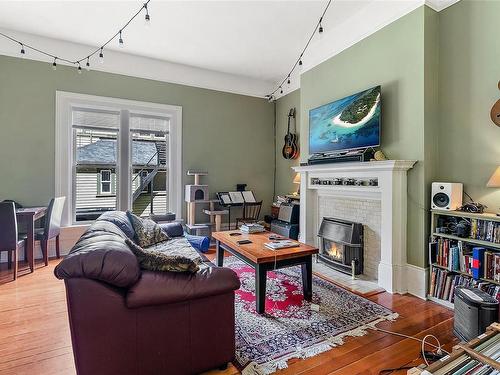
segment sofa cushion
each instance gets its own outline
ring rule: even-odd
[[[153,221],[149,219],[143,219],[135,215],[129,211],[127,211],[127,215],[134,229],[135,233],[134,239],[139,247],[144,248],[162,242],[169,240],[170,238],[161,228],[158,224]]]
[[[209,263],[204,263],[196,274],[187,273],[157,272],[143,271],[141,277],[137,283],[128,290],[126,298],[126,305],[130,308],[137,308],[145,306],[157,305],[175,303],[223,294],[232,292],[240,287],[240,280],[234,271],[228,268],[222,267],[216,267]]]
[[[96,221],[106,221],[110,222],[114,224],[123,231],[123,232],[128,238],[133,239],[135,235],[134,229],[126,213],[122,211],[112,211],[102,214]]]
[[[202,258],[198,254],[183,237],[178,239],[159,243],[144,249],[130,239],[126,239],[127,244],[135,255],[136,255],[141,268],[151,271],[188,272],[193,273],[199,271],[199,266],[202,262]]]
[[[57,266],[54,272],[57,278],[61,279],[80,278],[87,278],[102,281],[117,287],[128,287],[134,284],[138,279],[141,272],[137,259],[125,242],[128,237],[121,229],[111,222],[103,220],[96,220],[82,236],[66,257]]]
[[[172,222],[174,223],[160,223],[158,224],[162,229],[164,231],[168,234],[169,237],[176,237],[183,236],[184,234],[184,229],[181,223],[177,222]]]

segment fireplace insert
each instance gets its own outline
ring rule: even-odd
[[[354,274],[358,275],[363,273],[363,253],[364,249],[363,242],[363,224],[346,220],[329,217],[322,220],[318,235],[320,239],[320,246],[318,259],[333,268],[345,273],[351,274],[354,266]]]

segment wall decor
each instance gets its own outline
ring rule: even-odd
[[[490,113],[491,119],[496,125],[500,127],[500,99],[496,101],[496,102],[493,106]],[[500,89],[500,82],[499,80],[498,85],[499,91]]]

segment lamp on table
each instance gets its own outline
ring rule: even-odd
[[[500,188],[500,166],[496,168],[496,169],[492,176],[490,178],[487,184],[487,187],[498,188]],[[500,212],[497,212],[497,216],[500,216]]]
[[[295,178],[294,176],[293,182],[294,184],[298,184],[298,187],[297,192],[296,192],[292,195],[300,195],[300,188],[301,178],[300,173],[296,173]]]

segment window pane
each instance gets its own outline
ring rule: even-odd
[[[130,121],[130,130],[147,131],[158,132],[163,133],[167,132],[168,128],[168,119],[164,118],[143,116],[139,115],[131,114]]]
[[[101,181],[111,181],[111,171],[109,170],[105,170],[101,171]]]
[[[135,130],[131,132],[132,140],[132,181],[131,185],[132,189],[132,209],[135,214],[141,216],[148,216],[152,214],[165,214],[168,210],[167,187],[167,157],[168,153],[167,148],[167,136],[166,132],[150,131],[139,131]]]
[[[102,193],[110,193],[111,191],[111,183],[109,182],[102,182]]]
[[[116,194],[111,194],[116,191],[116,166],[117,144],[117,131],[102,129],[94,129],[74,128],[73,132],[76,158],[75,159],[74,178],[76,221],[83,221],[94,220],[104,212],[117,209],[117,204]]]
[[[73,126],[80,127],[105,128],[109,129],[110,128],[118,129],[120,124],[120,114],[116,112],[98,111],[82,109],[74,109],[72,112],[72,122]]]

